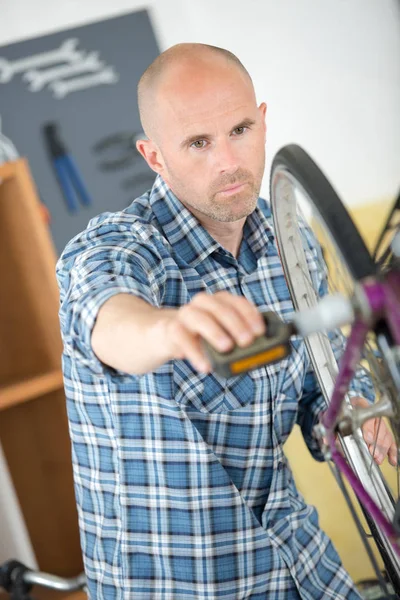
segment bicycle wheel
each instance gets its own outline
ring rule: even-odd
[[[376,275],[376,266],[349,215],[333,188],[319,168],[303,149],[295,145],[283,147],[276,155],[271,168],[270,188],[271,206],[279,251],[292,301],[296,310],[308,309],[318,303],[322,294],[339,290],[352,297],[356,282]],[[390,487],[380,468],[373,460],[360,432],[341,439],[344,454],[365,488],[389,521],[393,521],[398,494],[398,468],[396,482]],[[305,341],[316,376],[327,405],[330,399],[338,369],[338,363],[347,333],[345,328],[328,334],[312,334]],[[385,366],[377,351],[376,341],[369,335],[363,351],[363,360],[358,367],[357,376],[360,380],[367,379],[372,382],[377,394],[385,394],[396,404],[397,398],[396,389]],[[389,575],[396,590],[400,591],[400,561],[388,538],[370,516],[366,514],[371,533],[376,542]],[[397,439],[399,431],[392,429]]]
[[[399,235],[400,225],[400,192],[399,192],[385,223],[375,247],[373,254],[374,261],[379,264],[380,271],[384,271],[390,269],[395,261],[399,262],[398,256],[395,256],[392,249],[392,243],[395,237]]]

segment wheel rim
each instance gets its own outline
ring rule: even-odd
[[[342,262],[343,291],[350,295],[354,288],[355,282],[346,266],[342,255],[324,221],[304,188],[285,165],[277,163],[273,167],[271,175],[271,196],[272,210],[280,255],[292,299],[296,310],[304,310],[317,304],[318,300],[315,290],[315,282],[309,270],[306,256],[308,247],[303,243],[304,238],[298,225],[298,213],[300,206],[305,220],[318,219],[319,227],[325,228],[326,238]],[[366,445],[360,434],[344,438],[342,442],[343,449],[347,459],[370,495],[381,509],[389,521],[393,520],[395,505],[392,494],[387,488],[387,484],[378,466],[373,461]],[[338,370],[337,363],[326,335],[314,334],[305,340],[320,387],[326,401],[331,395]],[[378,529],[379,538],[398,576],[400,572],[400,561],[386,536]],[[307,201],[309,209],[308,215],[304,214]],[[398,489],[395,495],[398,499]]]

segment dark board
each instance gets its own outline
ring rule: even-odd
[[[112,146],[104,156],[93,153],[93,144],[106,136],[122,132],[132,133],[141,131],[136,96],[137,83],[142,73],[160,52],[147,11],[143,10],[106,20],[17,43],[0,47],[0,111],[3,133],[12,140],[20,155],[27,158],[41,198],[51,215],[50,229],[59,254],[69,239],[86,227],[90,218],[102,212],[118,210],[128,205],[133,198],[149,188],[154,174],[139,155],[132,154],[133,162],[112,171],[102,171],[98,165],[103,158],[117,158],[125,155],[125,146]],[[61,139],[72,158],[84,183],[91,200],[90,206],[79,206],[75,213],[69,210],[45,141],[43,125],[57,122]],[[103,77],[112,79],[113,83],[98,83]],[[76,40],[65,50],[66,40]],[[31,91],[30,86],[44,87],[37,91]],[[56,78],[55,82],[48,81],[51,76]],[[55,95],[67,92],[62,98]],[[72,91],[76,85],[82,89]]]

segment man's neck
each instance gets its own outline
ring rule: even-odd
[[[239,251],[243,236],[243,228],[246,218],[232,223],[221,223],[219,222],[203,223],[202,224],[211,236],[226,250],[230,252],[236,258],[238,257]]]
[[[246,221],[246,217],[234,222],[221,222],[210,218],[191,207],[190,210],[198,220],[200,223],[217,242],[226,250],[230,252],[236,258],[237,258],[243,236],[243,228]]]

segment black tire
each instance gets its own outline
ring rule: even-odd
[[[270,194],[272,199],[272,183],[275,169],[287,171],[304,189],[335,242],[336,247],[354,280],[359,281],[367,277],[376,275],[378,269],[363,240],[344,205],[330,183],[320,169],[307,153],[299,146],[292,144],[281,148],[275,156],[271,166],[271,187]],[[400,594],[400,578],[399,573],[395,568],[384,546],[381,542],[380,534],[372,518],[360,503],[361,508],[380,553],[388,575],[397,594]],[[273,220],[277,221],[271,202]]]
[[[363,279],[376,273],[376,266],[364,242],[345,207],[337,194],[321,170],[304,150],[298,146],[293,144],[284,147],[276,154],[271,167],[271,175],[276,167],[285,167],[297,180],[308,193],[331,234],[348,267],[351,274],[356,281]]]

